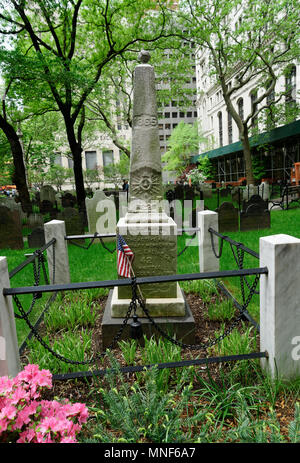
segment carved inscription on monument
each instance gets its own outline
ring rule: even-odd
[[[137,115],[133,117],[133,127],[157,127],[158,124],[157,117],[152,115]]]
[[[133,269],[137,277],[168,275],[176,274],[177,268],[177,236],[160,235],[154,236],[142,236],[144,235],[132,236],[128,235],[124,237],[128,245],[134,249],[135,257],[133,263]],[[146,284],[141,287],[144,298],[175,298],[177,295],[177,285],[175,281],[170,283]],[[119,299],[131,298],[131,288],[119,287]]]

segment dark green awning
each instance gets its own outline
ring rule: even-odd
[[[273,130],[256,135],[249,138],[251,148],[261,145],[268,144],[280,141],[295,135],[300,135],[300,119],[289,124],[273,129]],[[192,162],[197,162],[198,158],[204,156],[208,156],[209,158],[213,158],[227,155],[242,151],[242,144],[240,141],[203,153],[192,157]]]

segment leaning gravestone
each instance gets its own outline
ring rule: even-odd
[[[238,209],[234,207],[232,203],[226,201],[220,205],[220,207],[216,211],[218,214],[218,229],[220,233],[227,232],[232,232],[239,231],[239,213]]]
[[[249,201],[243,201],[243,207],[240,213],[240,231],[255,230],[270,228],[270,212],[268,209],[268,200],[264,201],[259,195],[253,195]]]
[[[0,206],[0,249],[4,248],[17,249],[23,249],[24,247],[21,224],[19,215],[17,211],[12,211],[8,208],[4,206]]]
[[[44,228],[42,227],[38,227],[34,229],[30,235],[28,235],[28,247],[31,248],[38,249],[42,247],[45,243],[45,239]]]

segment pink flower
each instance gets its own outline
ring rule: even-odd
[[[52,388],[52,374],[47,370],[40,370],[38,365],[33,365],[29,364],[15,378],[11,379],[7,377],[0,377],[0,435],[8,430],[8,432],[15,431],[19,432],[18,443],[32,442],[33,443],[51,443],[55,442],[72,443],[76,443],[76,435],[81,429],[81,424],[87,420],[88,414],[88,408],[83,404],[78,403],[72,404],[67,400],[60,402],[57,401],[37,400],[40,396],[40,391],[45,387]]]
[[[4,407],[3,407],[0,413],[0,419],[7,418],[8,420],[12,420],[16,416],[17,412],[16,408],[12,405],[11,406],[10,404]]]

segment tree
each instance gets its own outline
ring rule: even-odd
[[[278,88],[277,83],[284,74],[287,65],[297,59],[299,55],[299,19],[300,7],[298,1],[292,0],[183,0],[181,4],[180,16],[184,29],[188,29],[189,34],[202,52],[208,55],[209,65],[215,84],[220,86],[227,109],[238,127],[240,139],[242,143],[248,184],[254,182],[249,135],[251,128],[256,126],[259,114],[266,110],[270,110],[287,95],[287,89]],[[243,89],[252,84],[256,91],[253,95],[253,104],[248,113],[241,115],[236,106],[236,96]],[[236,22],[233,21],[234,15],[241,6],[241,14]]]
[[[16,37],[23,61],[19,71],[23,79],[33,62],[37,80],[47,84],[50,94],[63,118],[67,137],[73,160],[77,199],[80,211],[85,212],[85,193],[81,158],[83,133],[85,122],[85,109],[87,99],[101,80],[104,70],[118,57],[130,52],[136,52],[141,44],[154,42],[167,36],[166,28],[168,23],[167,18],[170,14],[166,7],[169,2],[163,0],[158,3],[153,0],[141,0],[137,2],[130,0],[49,0],[33,1],[1,0],[0,6],[4,13],[0,13],[1,31],[5,36]],[[11,51],[6,50],[8,56]]]
[[[190,159],[192,155],[198,153],[199,141],[205,141],[204,137],[199,136],[197,122],[192,125],[180,122],[172,132],[168,142],[169,147],[166,153],[162,157],[162,161],[166,164],[164,168],[165,170],[174,171],[179,175],[183,173],[183,172],[190,163]]]
[[[52,185],[56,186],[58,192],[60,192],[62,186],[70,176],[70,169],[63,167],[59,165],[52,165],[46,173],[45,176],[46,182]]]
[[[114,183],[116,190],[119,186],[122,181],[122,179],[127,179],[129,175],[129,158],[123,153],[120,157],[120,161],[116,164],[110,164],[104,167],[104,172],[105,180]]]

